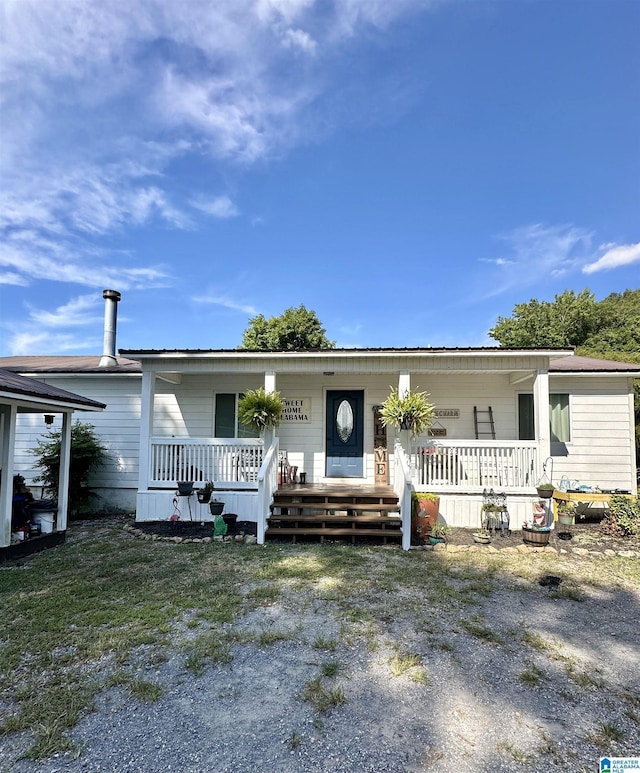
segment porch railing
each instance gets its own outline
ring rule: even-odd
[[[258,478],[257,531],[257,540],[258,544],[264,544],[266,527],[269,515],[273,494],[277,490],[278,486],[277,482],[279,441],[277,437],[274,437],[264,456],[263,463],[259,471]]]
[[[486,488],[517,490],[529,490],[534,487],[538,477],[538,447],[536,441],[505,441],[457,440],[443,441],[431,439],[419,439],[410,445],[410,463],[414,487],[444,488],[466,492],[481,491]]]
[[[258,488],[258,475],[264,459],[264,442],[260,439],[167,438],[151,438],[149,481],[150,486],[174,486],[179,481],[185,480],[197,482],[213,481],[217,483],[234,484],[248,484],[252,487]]]
[[[404,550],[409,550],[411,539],[411,503],[412,481],[410,461],[406,453],[399,440],[396,440],[394,448],[394,491],[398,498],[400,509],[402,524],[402,546]]]

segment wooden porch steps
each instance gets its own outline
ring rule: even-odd
[[[353,545],[359,538],[378,538],[384,545],[389,540],[401,540],[402,532],[398,498],[390,487],[357,485],[353,487],[317,484],[283,486],[274,494],[268,526],[265,535],[266,539],[276,539],[290,536],[294,543],[300,537],[310,539],[318,537],[321,543],[327,538],[350,538]]]

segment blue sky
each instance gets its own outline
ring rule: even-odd
[[[101,353],[104,287],[122,291],[117,346],[124,348],[233,348],[254,314],[274,315],[300,303],[315,311],[338,346],[470,346],[494,344],[487,331],[517,304],[587,287],[598,298],[640,286],[640,3],[634,0],[210,0],[3,0],[0,9],[0,355]]]

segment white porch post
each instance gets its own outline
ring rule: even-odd
[[[71,448],[71,434],[72,412],[64,412],[62,416],[61,441],[60,454],[60,462],[58,484],[58,501],[57,524],[57,531],[66,531],[67,525],[69,498],[70,464]]]
[[[265,371],[265,379],[264,388],[266,393],[276,391],[276,375],[275,371]]]
[[[399,372],[398,389],[400,398],[410,391],[411,385],[411,380],[409,371],[405,370]]]
[[[538,445],[540,456],[540,472],[541,470],[543,461],[549,457],[551,452],[550,439],[549,383],[549,375],[547,370],[539,370],[534,379],[533,392],[534,400],[535,434]]]
[[[140,445],[139,454],[139,478],[138,491],[146,491],[149,487],[150,459],[150,444],[153,434],[154,410],[156,375],[154,371],[143,371],[141,393]]]
[[[8,547],[11,542],[11,518],[12,512],[14,456],[16,429],[17,407],[13,404],[0,409],[2,416],[2,432],[0,454],[0,468],[2,472],[2,480],[0,486],[0,547]]]

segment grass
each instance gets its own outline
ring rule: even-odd
[[[527,668],[520,672],[518,676],[519,681],[523,684],[530,687],[540,687],[544,679],[544,672],[539,668],[533,664],[529,664]]]
[[[612,743],[619,743],[624,740],[625,734],[621,729],[611,722],[607,722],[600,725],[590,733],[588,734],[587,739],[596,746],[601,749],[609,749]]]
[[[303,690],[302,696],[304,700],[312,704],[317,711],[321,713],[326,713],[347,701],[343,688],[339,686],[327,689],[323,683],[321,676],[308,682],[305,686]]]
[[[486,625],[482,616],[477,615],[470,619],[461,619],[459,622],[463,629],[473,636],[485,642],[493,644],[500,644],[502,640],[500,636],[490,627]]]
[[[559,634],[526,628],[524,623],[495,627],[489,612],[496,588],[518,594],[524,606],[537,590],[537,578],[543,573],[562,573],[564,585],[588,600],[590,586],[621,594],[640,589],[640,562],[616,557],[605,562],[571,561],[548,555],[461,553],[456,555],[323,545],[268,546],[173,545],[133,539],[116,522],[103,520],[82,539],[74,539],[72,527],[66,544],[0,570],[0,735],[31,730],[28,757],[35,760],[72,749],[69,733],[103,690],[119,685],[134,700],[151,703],[162,697],[161,683],[145,678],[145,667],[156,668],[174,656],[190,679],[231,662],[236,645],[267,647],[288,638],[319,651],[321,675],[298,688],[321,715],[347,701],[343,687],[334,681],[344,673],[345,665],[329,655],[344,647],[362,649],[365,659],[403,626],[411,630],[413,639],[396,639],[397,651],[388,664],[392,673],[424,686],[431,682],[420,653],[429,642],[437,657],[449,652],[446,662],[456,665],[454,654],[471,645],[460,629],[480,643],[499,647],[498,668],[524,647],[545,656],[557,666],[553,676],[559,691],[580,700],[574,685],[598,687],[603,683],[600,673],[561,653]],[[592,731],[601,744],[638,726],[638,705],[629,697],[616,717]],[[518,660],[512,668],[512,678],[534,688],[545,678],[542,670]],[[274,603],[291,615],[288,622],[271,628],[262,616]],[[305,624],[316,617],[321,627],[306,629]],[[259,621],[252,627],[245,623],[250,615]],[[486,614],[472,614],[480,603]]]

